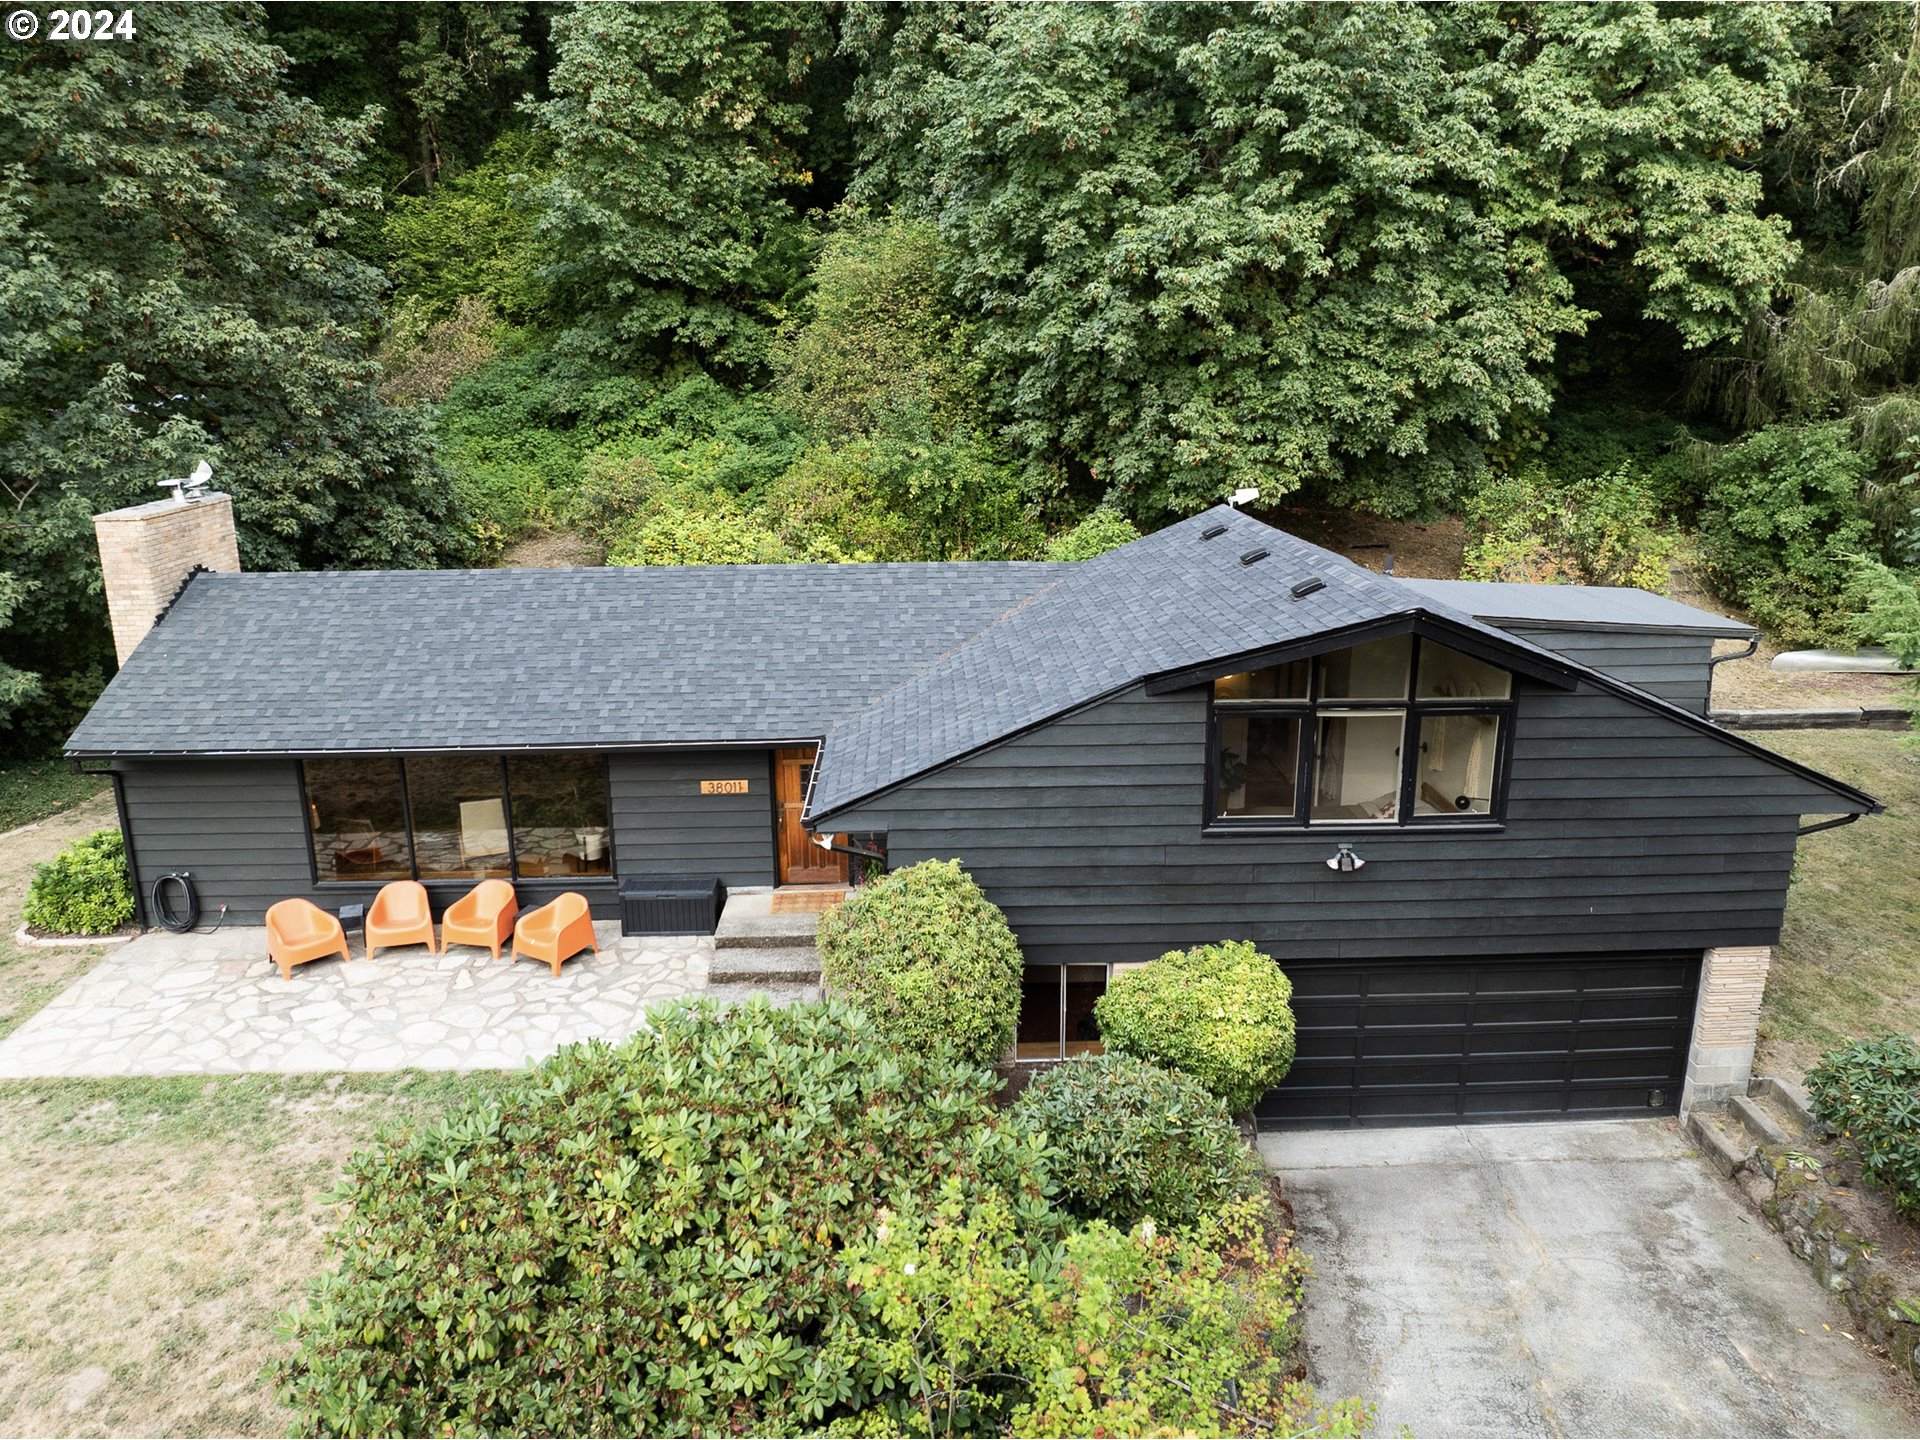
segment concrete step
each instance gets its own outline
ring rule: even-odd
[[[819,985],[780,983],[738,983],[740,984],[710,985],[701,997],[724,1004],[738,1003],[757,998],[769,1000],[777,1006],[784,1007],[792,1004],[817,1002],[822,996]]]
[[[1742,1127],[1755,1144],[1772,1147],[1787,1147],[1791,1142],[1788,1132],[1757,1100],[1749,1096],[1735,1095],[1728,1100],[1728,1112]]]
[[[1820,1127],[1812,1112],[1810,1101],[1804,1089],[1796,1083],[1774,1076],[1756,1076],[1749,1082],[1748,1095],[1769,1112],[1793,1140],[1803,1139],[1819,1134]]]
[[[770,913],[769,897],[765,893],[729,897],[713,937],[716,951],[744,949],[783,949],[812,944],[816,935],[819,916],[815,913]]]
[[[746,983],[768,983],[818,985],[820,977],[820,965],[817,953],[811,946],[753,946],[716,951],[709,965],[708,978],[710,986]]]
[[[1727,1111],[1709,1110],[1692,1110],[1685,1117],[1685,1129],[1709,1161],[1724,1175],[1731,1178],[1754,1151],[1755,1145],[1742,1126]]]

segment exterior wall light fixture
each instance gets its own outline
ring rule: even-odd
[[[1351,845],[1343,843],[1338,846],[1335,854],[1325,862],[1329,869],[1344,873],[1354,872],[1363,868],[1366,862],[1355,853]]]

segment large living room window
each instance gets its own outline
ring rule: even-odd
[[[407,758],[341,757],[304,760],[302,766],[315,875],[318,881],[459,880],[512,876],[521,878],[609,876],[613,873],[605,759],[589,752],[515,756],[459,754]]]
[[[1440,824],[1494,819],[1511,710],[1512,678],[1508,671],[1427,639],[1402,634],[1318,657],[1221,677],[1212,684],[1208,818],[1219,827]]]

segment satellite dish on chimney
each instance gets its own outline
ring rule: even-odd
[[[213,475],[212,467],[205,459],[201,459],[189,476],[164,480],[157,483],[159,487],[171,489],[176,499],[191,502],[201,500]]]
[[[1245,487],[1235,490],[1228,498],[1228,504],[1236,509],[1259,498],[1260,490],[1256,487]]]

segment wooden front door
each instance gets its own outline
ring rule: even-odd
[[[801,816],[816,752],[813,748],[775,751],[775,791],[778,814],[778,855],[779,881],[783,884],[844,883],[849,878],[848,855],[822,849],[802,826]]]

